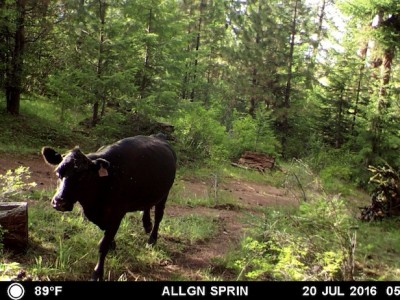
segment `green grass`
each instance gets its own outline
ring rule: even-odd
[[[285,179],[285,175],[280,169],[267,170],[263,173],[252,170],[248,170],[240,168],[235,167],[228,164],[226,164],[223,169],[224,177],[228,178],[239,179],[259,183],[264,184],[268,184],[279,187],[283,186]]]
[[[263,173],[251,170],[240,168],[233,166],[228,162],[221,164],[216,167],[212,167],[201,165],[202,166],[192,165],[188,167],[184,166],[179,167],[180,176],[188,180],[193,179],[205,181],[211,181],[216,174],[221,181],[225,180],[234,179],[250,181],[252,182],[270,184],[276,186],[282,186],[285,180],[285,173],[278,169],[267,170]],[[287,164],[283,163],[283,167]]]
[[[97,244],[101,236],[101,231],[96,228],[93,224],[84,219],[77,206],[73,212],[67,214],[57,212],[49,205],[49,201],[39,201],[29,206],[29,231],[31,244],[28,252],[25,258],[27,260],[25,269],[33,276],[39,279],[47,278],[63,280],[68,279],[74,280],[79,279],[89,278],[91,269],[96,261],[92,259],[97,256]]]
[[[210,239],[215,233],[218,229],[218,220],[210,216],[198,215],[191,214],[178,217],[166,217],[163,221],[163,225],[160,229],[160,234],[167,237],[180,240],[182,242],[192,244]]]
[[[215,195],[215,189],[211,183],[207,185],[203,180],[205,178],[199,179],[192,176],[192,180],[196,181],[199,189],[198,194],[195,193],[191,190],[185,187],[185,181],[177,179],[173,187],[170,192],[169,202],[183,206],[194,207],[202,206],[212,208],[225,207],[230,208],[241,209],[243,205],[235,198],[228,192],[223,190],[219,187],[217,187],[217,192]]]
[[[21,102],[21,110],[19,116],[12,116],[6,113],[4,103],[0,101],[0,152],[7,153],[21,154],[30,153],[38,153],[44,145],[50,145],[62,149],[68,149],[73,147],[78,143],[88,143],[88,138],[78,132],[73,132],[74,128],[83,117],[82,113],[76,112],[68,114],[68,118],[61,123],[59,113],[55,105],[43,99],[36,99],[33,101],[24,98]]]
[[[400,277],[400,263],[399,259],[400,253],[400,218],[394,218],[392,219],[387,219],[382,221],[369,223],[365,222],[359,222],[359,228],[357,232],[356,257],[357,261],[357,277],[361,280],[380,280],[397,281]]]
[[[15,259],[8,252],[0,261],[0,277],[6,280],[15,277],[19,270],[23,269],[35,280],[85,280],[89,279],[98,257],[98,243],[102,236],[102,232],[93,224],[83,217],[80,206],[76,205],[72,212],[62,213],[55,211],[49,204],[50,192],[44,192],[40,194],[40,200],[31,200],[29,207],[29,249],[26,255]],[[218,222],[213,217],[194,215],[186,215],[171,217],[165,216],[160,227],[158,244],[154,247],[145,247],[148,237],[142,228],[140,212],[127,214],[123,220],[116,237],[117,247],[116,251],[112,251],[107,255],[105,270],[107,280],[123,280],[129,276],[129,272],[146,274],[146,270],[159,267],[162,262],[171,260],[171,255],[175,255],[193,244],[207,240],[214,235],[218,229]],[[146,279],[152,279],[148,275]]]

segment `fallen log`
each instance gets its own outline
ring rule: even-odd
[[[27,202],[0,202],[0,222],[1,230],[3,233],[3,238],[2,242],[5,249],[11,250],[15,252],[23,252],[26,250],[28,243],[28,221]]]

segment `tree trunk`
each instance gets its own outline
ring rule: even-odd
[[[335,148],[338,149],[342,146],[343,141],[343,137],[342,126],[341,127],[343,116],[343,104],[344,98],[343,96],[344,92],[344,88],[342,88],[340,92],[340,96],[339,100],[338,107],[336,122],[335,134],[335,138],[334,145],[335,143]]]
[[[182,93],[182,99],[187,99],[189,95],[189,87],[191,75],[190,69],[191,67],[191,62],[188,61],[185,65],[186,69],[184,77],[183,76],[182,90],[181,95]],[[189,56],[191,49],[191,43],[189,42],[186,50]],[[190,36],[192,31],[191,28],[190,23],[188,26],[188,30],[187,32],[188,36]],[[193,11],[191,7],[189,9],[189,17],[192,18],[192,13]]]
[[[390,81],[391,70],[394,57],[394,49],[389,48],[384,50],[383,61],[381,67],[381,84],[380,88],[379,95],[380,96],[378,105],[381,107],[385,108],[386,106],[385,97],[387,94],[387,88]]]
[[[282,154],[284,158],[286,154],[286,145],[287,139],[286,137],[288,133],[289,128],[288,115],[290,106],[290,100],[292,88],[291,85],[293,74],[294,51],[296,32],[297,34],[297,19],[300,0],[295,0],[295,4],[294,8],[293,17],[291,28],[290,41],[290,46],[288,62],[287,75],[287,82],[285,90],[283,107],[284,111],[282,117],[281,124],[282,136],[281,140],[282,150]]]
[[[372,133],[371,144],[372,152],[379,156],[381,149],[382,137],[383,121],[383,117],[387,112],[386,110],[388,106],[387,100],[387,91],[390,80],[392,65],[395,53],[394,45],[385,49],[383,55],[382,60],[378,60],[378,64],[372,65],[375,67],[380,67],[380,82],[379,89],[377,92],[377,101],[375,115],[371,120],[371,129]],[[383,21],[383,12],[381,11],[375,16],[376,20],[376,24],[372,25],[375,28],[382,26]]]
[[[103,84],[102,79],[104,64],[104,48],[105,32],[104,34],[105,21],[107,5],[105,0],[99,0],[99,16],[100,22],[99,43],[99,47],[96,70],[98,81],[100,86],[96,86],[96,98],[93,106],[92,125],[94,126],[98,123],[99,119],[99,113],[100,101],[102,105],[102,114],[104,114],[105,102],[106,101],[105,90]]]
[[[351,133],[354,137],[355,133],[355,129],[356,119],[358,112],[358,107],[360,100],[362,84],[366,62],[365,61],[367,57],[367,52],[369,47],[369,43],[367,43],[362,47],[359,52],[363,63],[361,65],[359,69],[359,74],[357,84],[356,96],[355,103],[354,111],[352,120],[351,129]]]
[[[381,149],[383,121],[383,117],[386,113],[387,105],[388,107],[387,98],[387,90],[390,80],[391,69],[393,61],[394,55],[394,49],[385,49],[382,61],[381,70],[381,81],[379,90],[377,107],[376,108],[377,114],[372,120],[373,137],[372,138],[372,152],[379,155]]]
[[[194,63],[193,77],[193,81],[194,85],[196,83],[197,75],[198,58],[198,54],[200,47],[201,31],[202,27],[203,15],[203,10],[206,8],[207,4],[207,0],[201,0],[199,16],[197,33],[196,40],[195,51],[196,51]],[[190,100],[194,102],[195,96],[195,86],[193,86],[190,95]]]
[[[287,82],[285,91],[284,102],[284,107],[289,108],[290,108],[291,85],[293,74],[294,51],[296,33],[297,29],[297,21],[298,7],[300,0],[296,0],[294,10],[294,14],[291,28],[290,43],[289,57],[287,73]]]
[[[150,79],[149,81],[148,71],[150,67],[150,55],[151,57],[150,46],[146,41],[145,48],[145,59],[144,64],[140,86],[139,92],[140,94],[140,99],[141,99],[145,98],[146,94],[145,93],[146,90],[149,85]],[[152,25],[153,13],[151,8],[149,11],[149,15],[147,28],[147,32],[149,35],[152,31]]]
[[[25,31],[24,27],[25,19],[25,12],[26,0],[17,0],[16,3],[17,16],[16,21],[16,29],[14,37],[14,48],[11,55],[11,59],[10,66],[6,69],[8,69],[5,87],[6,99],[6,108],[8,112],[14,115],[18,115],[20,107],[20,97],[22,89],[23,65],[23,56],[25,44]]]
[[[312,89],[314,80],[314,75],[316,62],[316,58],[318,54],[318,49],[320,45],[323,35],[323,25],[325,17],[325,13],[327,2],[327,0],[321,0],[320,2],[320,6],[318,9],[318,26],[316,34],[317,36],[315,41],[311,42],[313,49],[311,54],[310,61],[308,68],[308,77],[307,75],[305,86],[306,84],[307,89]]]
[[[250,102],[249,113],[254,119],[256,116],[256,112],[255,114],[257,102],[256,96],[254,94],[250,97]],[[254,68],[252,74],[252,86],[253,92],[256,91],[257,81],[257,68]],[[258,38],[257,39],[258,41]]]
[[[8,33],[8,22],[3,21],[0,25],[0,86],[2,90],[5,86],[6,74],[6,66],[8,59],[9,35],[8,37],[7,31]],[[0,11],[6,10],[5,9],[5,2],[4,0],[0,0]]]
[[[256,95],[253,94],[250,98],[250,102],[249,113],[254,119],[256,117],[256,113],[255,112],[257,104],[257,99]],[[257,89],[258,79],[257,81],[258,72],[257,67],[253,67],[252,74],[252,91],[253,93],[257,93]],[[260,42],[260,35],[258,31],[256,34],[255,42],[257,46],[257,49]],[[258,9],[258,13],[261,13],[261,4],[259,4]]]
[[[2,243],[3,243],[5,249],[12,250],[16,252],[22,252],[26,250],[28,243],[28,221],[27,202],[0,202],[0,222],[1,230],[4,231]]]

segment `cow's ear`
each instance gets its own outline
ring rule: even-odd
[[[108,172],[108,168],[110,167],[110,163],[106,160],[101,158],[99,158],[93,161],[97,171],[100,177],[105,177],[109,175]]]
[[[61,154],[60,154],[53,149],[49,147],[43,147],[41,152],[46,163],[53,165],[57,165],[62,161],[62,157]]]

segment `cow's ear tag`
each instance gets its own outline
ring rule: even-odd
[[[101,166],[98,172],[99,176],[101,177],[105,177],[109,175],[107,169]]]

